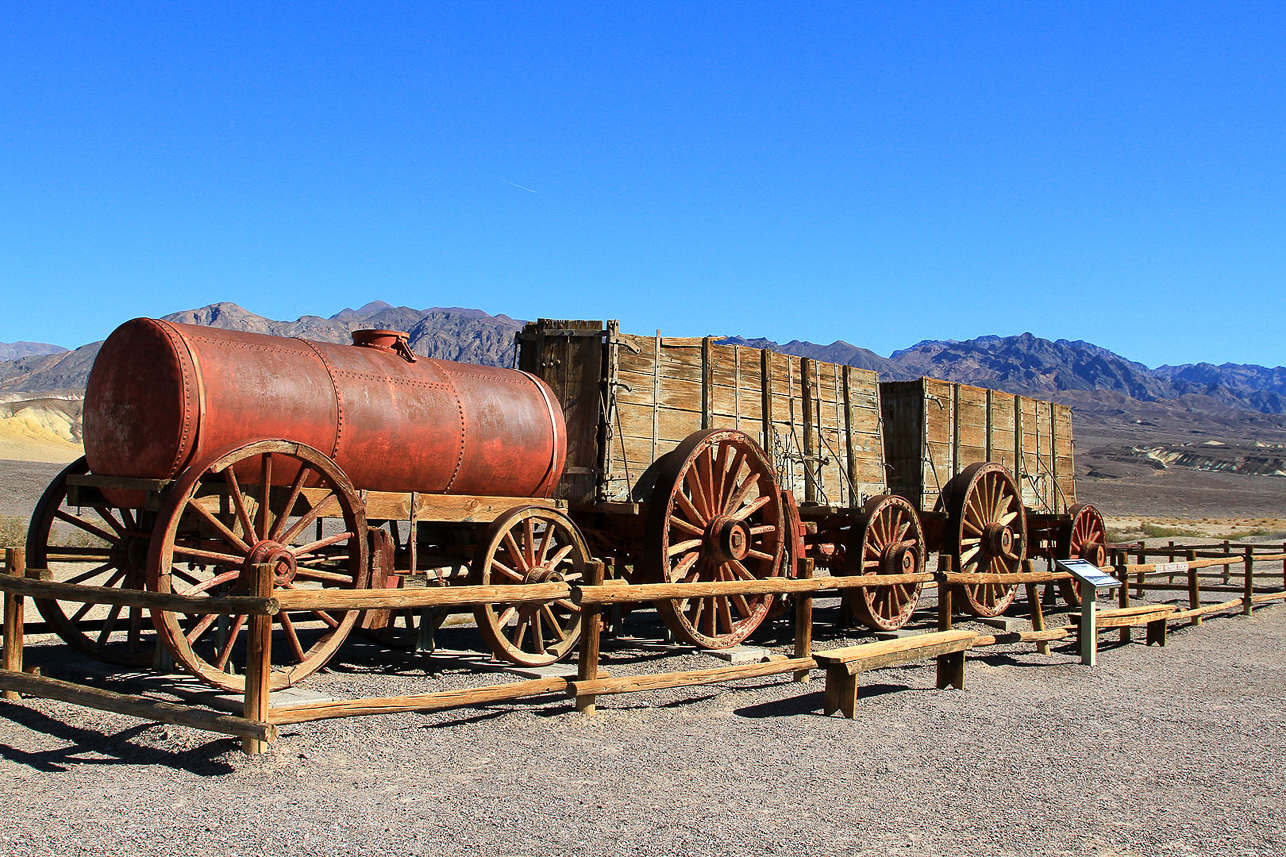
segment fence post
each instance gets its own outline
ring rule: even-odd
[[[600,653],[602,622],[602,605],[597,603],[581,605],[582,613],[582,635],[578,651],[577,672],[577,681],[591,681],[598,678],[598,665]],[[588,586],[602,586],[605,576],[605,563],[592,559],[588,564]],[[584,694],[575,696],[575,710],[583,714],[592,716],[595,712],[596,694]]]
[[[1243,601],[1243,615],[1251,615],[1253,611],[1253,547],[1247,546],[1244,550],[1244,574]]]
[[[1176,560],[1175,540],[1169,540],[1168,547],[1168,563],[1173,564]],[[1167,581],[1168,584],[1173,584],[1174,578],[1174,573],[1169,573]]]
[[[1223,568],[1223,584],[1226,585],[1230,583],[1231,571],[1231,564],[1226,564]],[[1224,556],[1227,557],[1231,557],[1231,548],[1229,539],[1224,539],[1222,543]]]
[[[1282,563],[1282,567],[1283,587],[1286,587],[1286,558],[1284,558]],[[1281,552],[1286,555],[1286,542],[1283,542]]]
[[[1035,632],[1045,631],[1045,625],[1040,597],[1039,585],[1035,583],[1028,583],[1025,588],[1030,607],[1032,627]],[[1036,649],[1039,654],[1046,656],[1050,654],[1049,642],[1044,640],[1036,642]],[[1031,571],[1031,561],[1025,561],[1023,571]]]
[[[1131,602],[1129,574],[1127,569],[1129,562],[1129,552],[1122,550],[1117,555],[1118,564],[1114,569],[1115,576],[1121,581],[1121,585],[1118,589],[1118,605],[1122,608],[1128,608]],[[1122,626],[1119,630],[1119,641],[1123,644],[1132,642],[1132,629],[1128,626]]]
[[[935,577],[937,582],[938,618],[937,626],[939,631],[948,631],[952,629],[952,597],[951,588],[947,581],[947,575],[953,570],[951,556],[945,553],[939,553],[938,571]]]
[[[21,673],[23,661],[25,599],[23,595],[6,592],[4,596],[3,643],[3,669]],[[16,577],[25,577],[25,556],[23,548],[6,548],[5,553],[5,574]],[[13,701],[20,699],[20,694],[15,691],[3,691],[3,699]]]
[[[1200,598],[1200,590],[1198,576],[1198,570],[1191,565],[1196,561],[1196,551],[1189,548],[1186,552],[1186,559],[1189,566],[1187,573],[1190,605],[1190,609],[1196,610],[1201,607]],[[1193,625],[1203,625],[1203,618],[1199,615],[1193,618]]]
[[[1142,570],[1136,573],[1136,585],[1135,598],[1143,600],[1144,592],[1143,586],[1145,581],[1145,574]],[[1141,548],[1138,552],[1137,557],[1137,562],[1141,565],[1147,563],[1147,554],[1146,550]],[[1129,586],[1127,581],[1123,586]]]
[[[794,658],[811,658],[812,632],[813,628],[812,611],[813,593],[802,592],[797,594],[795,609],[795,629]],[[804,558],[799,572],[800,579],[812,579],[815,571],[815,560],[811,558]],[[811,678],[810,670],[804,669],[793,672],[794,682],[807,683]]]
[[[267,722],[270,708],[272,615],[256,614],[250,617],[245,682],[244,715],[246,719],[258,722]],[[271,598],[274,580],[274,564],[254,564],[251,571],[251,595],[264,599]],[[257,755],[267,751],[266,743],[257,739],[242,738],[242,750],[249,755]]]

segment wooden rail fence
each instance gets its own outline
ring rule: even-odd
[[[952,590],[955,586],[995,583],[1026,586],[1033,630],[977,636],[973,648],[1008,643],[1033,643],[1041,653],[1049,653],[1049,643],[1076,634],[1076,626],[1046,629],[1037,586],[1071,578],[1065,572],[1037,571],[1029,560],[1018,574],[959,574],[951,571],[949,557],[941,556],[937,573],[814,577],[811,560],[802,562],[800,577],[762,580],[626,585],[604,580],[604,564],[591,561],[589,578],[581,583],[548,583],[521,587],[485,586],[389,590],[295,590],[273,593],[271,566],[254,566],[250,596],[211,598],[73,585],[51,581],[44,569],[26,569],[22,549],[7,549],[0,587],[4,594],[3,648],[0,652],[0,690],[8,701],[23,694],[241,737],[244,751],[256,755],[277,739],[279,725],[358,715],[436,710],[553,694],[571,695],[579,712],[593,714],[598,696],[792,673],[797,681],[807,681],[818,665],[812,642],[812,601],[821,592],[934,581],[938,590],[938,631],[952,630]],[[269,694],[273,614],[283,610],[381,609],[553,602],[569,598],[583,610],[582,635],[575,678],[552,677],[431,693],[273,706]],[[75,684],[22,671],[25,598],[46,598],[190,613],[224,613],[250,616],[244,714],[236,716]],[[795,598],[795,640],[792,654],[763,662],[707,669],[614,677],[603,676],[599,667],[603,608],[617,604],[734,594],[738,595],[793,594]],[[1169,620],[1201,622],[1206,614],[1238,608],[1248,615],[1255,605],[1286,599],[1286,544],[1274,554],[1275,546],[1247,546],[1238,554],[1199,556],[1196,548],[1183,548],[1184,560],[1169,560],[1180,548],[1131,550],[1138,562],[1130,563],[1124,551],[1113,552],[1112,569],[1124,585],[1118,590],[1122,609],[1130,606],[1130,590],[1187,590],[1189,609],[1170,612]],[[1200,574],[1201,569],[1228,568],[1243,564],[1240,597],[1203,606],[1200,593],[1229,591],[1226,574]],[[1255,586],[1254,564],[1282,561],[1281,590]],[[1147,579],[1167,575],[1186,575],[1183,587],[1146,583]],[[1150,556],[1166,557],[1167,562],[1146,562]],[[1121,627],[1122,638],[1127,640],[1130,627]]]

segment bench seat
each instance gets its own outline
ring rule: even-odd
[[[824,710],[827,715],[839,710],[848,718],[854,717],[859,675],[861,671],[922,660],[933,657],[938,658],[937,686],[963,688],[965,655],[977,635],[968,630],[950,630],[888,640],[814,653],[813,657],[826,671]]]

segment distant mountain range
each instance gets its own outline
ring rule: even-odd
[[[21,341],[13,343],[0,343],[0,361],[9,361],[28,356],[65,352],[69,350],[63,347],[46,343],[39,343]]]
[[[985,336],[966,341],[925,340],[886,357],[843,341],[822,345],[796,340],[785,343],[731,336],[724,341],[875,370],[887,381],[924,375],[1079,404],[1108,401],[1171,402],[1191,411],[1226,412],[1229,408],[1267,414],[1286,414],[1286,367],[1201,363],[1152,369],[1085,341],[1048,340],[1026,333],[1016,336]],[[349,342],[352,329],[383,328],[407,331],[414,352],[434,358],[492,365],[512,365],[515,335],[522,321],[467,308],[412,309],[375,301],[357,309],[346,309],[329,318],[306,315],[292,322],[270,320],[227,302],[165,316],[167,320],[340,343]],[[0,344],[0,356],[15,355],[0,363],[0,392],[74,392],[83,389],[100,342],[69,351],[48,344]]]

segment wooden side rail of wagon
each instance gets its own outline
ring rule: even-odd
[[[848,719],[854,718],[861,671],[937,658],[937,687],[964,689],[965,656],[977,635],[965,629],[927,633],[905,638],[881,641],[814,653],[813,657],[826,671],[824,699],[824,714],[840,711]]]

